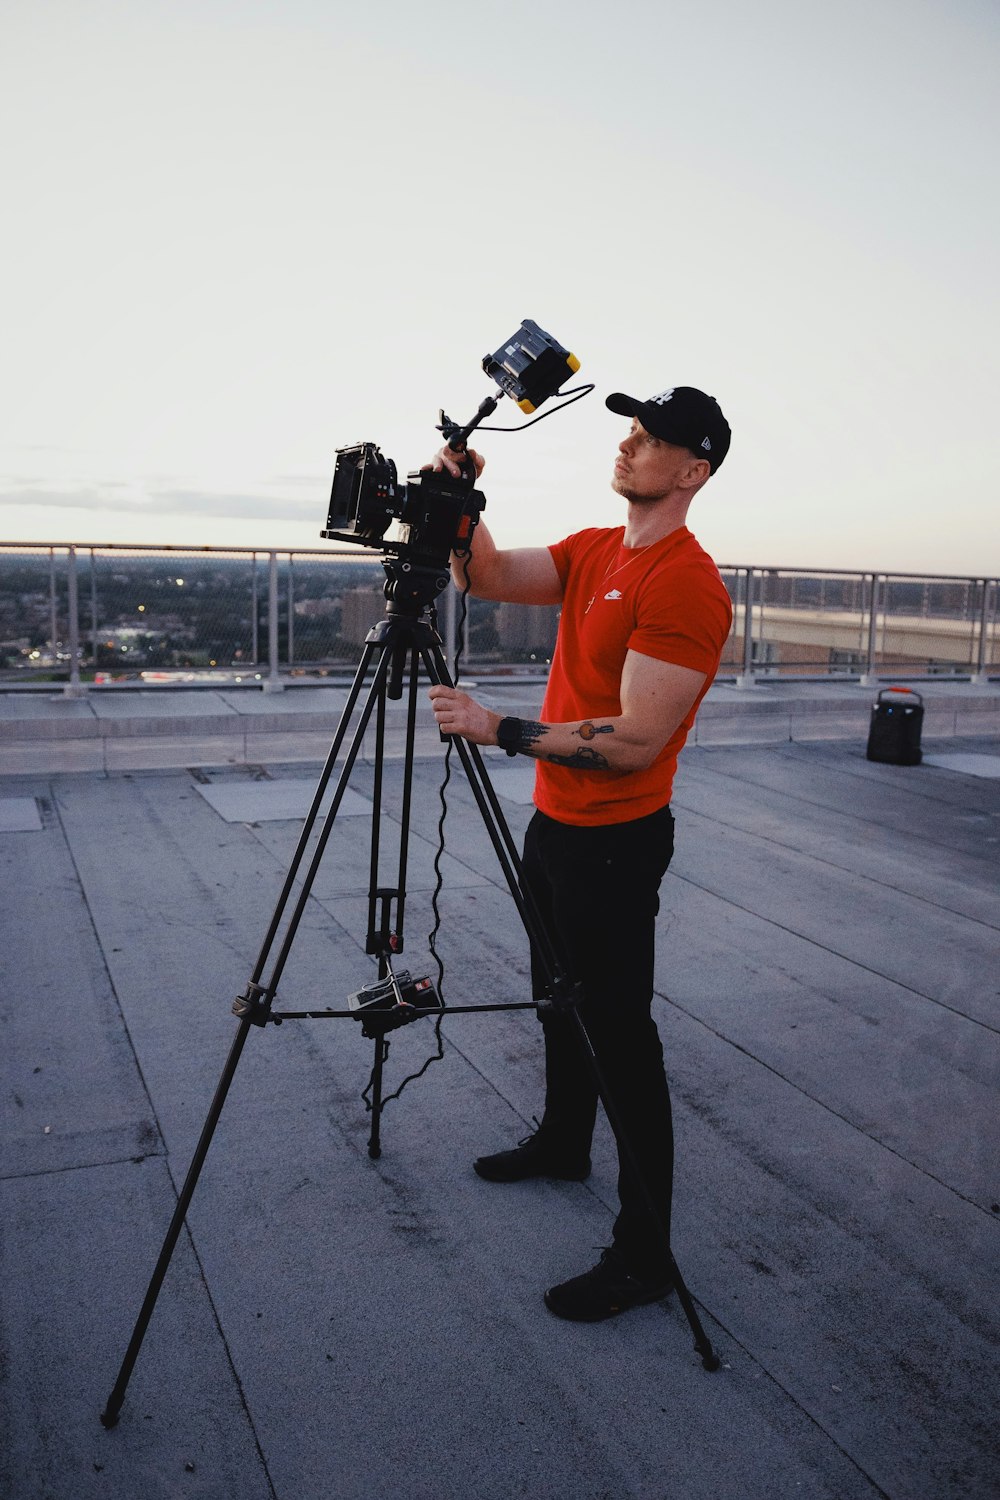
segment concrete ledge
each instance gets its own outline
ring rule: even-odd
[[[112,771],[205,764],[247,764],[325,760],[349,695],[344,687],[318,687],[269,696],[254,690],[96,692],[83,699],[0,692],[0,774],[23,774],[35,771]],[[865,741],[878,688],[851,683],[801,683],[763,679],[749,690],[717,682],[704,700],[689,743],[704,745],[737,744],[760,745],[796,741]],[[1000,685],[948,682],[919,684],[924,706],[923,734],[935,738],[1000,734]],[[544,685],[485,680],[469,686],[490,708],[530,718],[539,712]],[[402,701],[386,705],[386,754],[403,754],[407,704]],[[417,754],[434,755],[441,744],[425,697],[421,696],[417,719]],[[368,728],[362,755],[374,753],[373,731]]]
[[[880,688],[849,684],[795,683],[763,679],[751,689],[740,689],[727,684],[715,684],[700,708],[691,742],[704,745],[728,743],[764,744],[797,741],[867,739],[872,708]],[[958,735],[1000,734],[1000,684],[921,683],[918,688],[924,707],[923,733],[929,737],[949,738]]]
[[[101,772],[105,771],[104,742],[98,738],[88,740],[0,742],[0,775],[27,775],[52,772]]]
[[[150,769],[182,768],[192,766],[216,766],[246,763],[247,759],[244,741],[241,736],[205,736],[191,737],[181,734],[174,736],[144,736],[140,738],[109,738],[102,741],[104,770],[108,772]]]

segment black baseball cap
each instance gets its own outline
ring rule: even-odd
[[[713,475],[725,457],[730,446],[731,430],[716,399],[695,388],[682,386],[665,390],[644,401],[619,393],[606,397],[606,406],[616,414],[636,418],[647,432],[664,441],[688,448],[698,457],[708,459]]]

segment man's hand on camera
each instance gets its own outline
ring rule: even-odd
[[[451,736],[459,736],[474,744],[490,746],[497,744],[496,731],[502,716],[487,709],[459,689],[437,684],[429,688],[429,695],[437,724],[442,733]]]
[[[468,457],[473,463],[477,480],[481,475],[485,466],[485,460],[476,450],[468,449],[463,452],[457,452],[446,445],[437,451],[432,462],[428,467],[436,472],[446,471],[454,478],[460,477],[462,463]]]

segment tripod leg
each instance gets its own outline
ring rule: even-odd
[[[303,879],[301,888],[265,990],[267,996],[273,998],[312,890],[313,884],[335,824],[335,820],[360,750],[373,708],[384,703],[385,684],[389,663],[389,653],[384,650],[339,777],[324,826]],[[292,881],[290,877],[286,883],[252,976],[252,984],[259,980],[277,933],[284,910],[292,890]],[[318,809],[318,797],[313,804]]]
[[[258,985],[293,889],[294,881],[362,685],[366,670],[376,647],[366,647],[288,873],[248,987],[247,998],[260,989],[264,1019],[300,921],[354,763],[374,705],[383,693],[389,656],[383,652],[323,829],[268,985],[263,989]],[[254,1001],[241,1019],[186,1176],[116,1381],[100,1420],[106,1428],[116,1426],[127,1386],[139,1353],[245,1043],[252,1024],[265,1024]]]
[[[381,1157],[380,1128],[382,1105],[383,1066],[388,1054],[388,1043],[384,1037],[376,1037],[374,1061],[371,1083],[371,1104],[372,1122],[368,1148],[368,1156],[375,1161]]]
[[[251,1022],[245,1019],[240,1025],[221,1076],[185,1179],[114,1387],[101,1417],[102,1424],[108,1429],[117,1424],[126,1389],[178,1239],[247,1037]]]
[[[479,748],[459,737],[453,741],[495,852],[502,872],[528,937],[542,955],[548,979],[554,982],[559,966],[550,937],[538,911],[531,893],[524,883],[519,852],[487,773]],[[439,647],[421,653],[430,681],[451,684],[445,659]]]
[[[259,980],[278,929],[300,865],[302,861],[338,756],[372,656],[377,647],[367,643],[360,662],[308,812],[299,835],[295,851],[251,977],[252,983]]]

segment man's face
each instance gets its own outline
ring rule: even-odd
[[[696,470],[699,483],[708,467],[705,461],[696,459],[690,450],[655,437],[646,431],[634,418],[630,433],[619,446],[619,455],[615,463],[611,488],[633,503],[652,503],[679,489],[691,489],[691,470]]]

